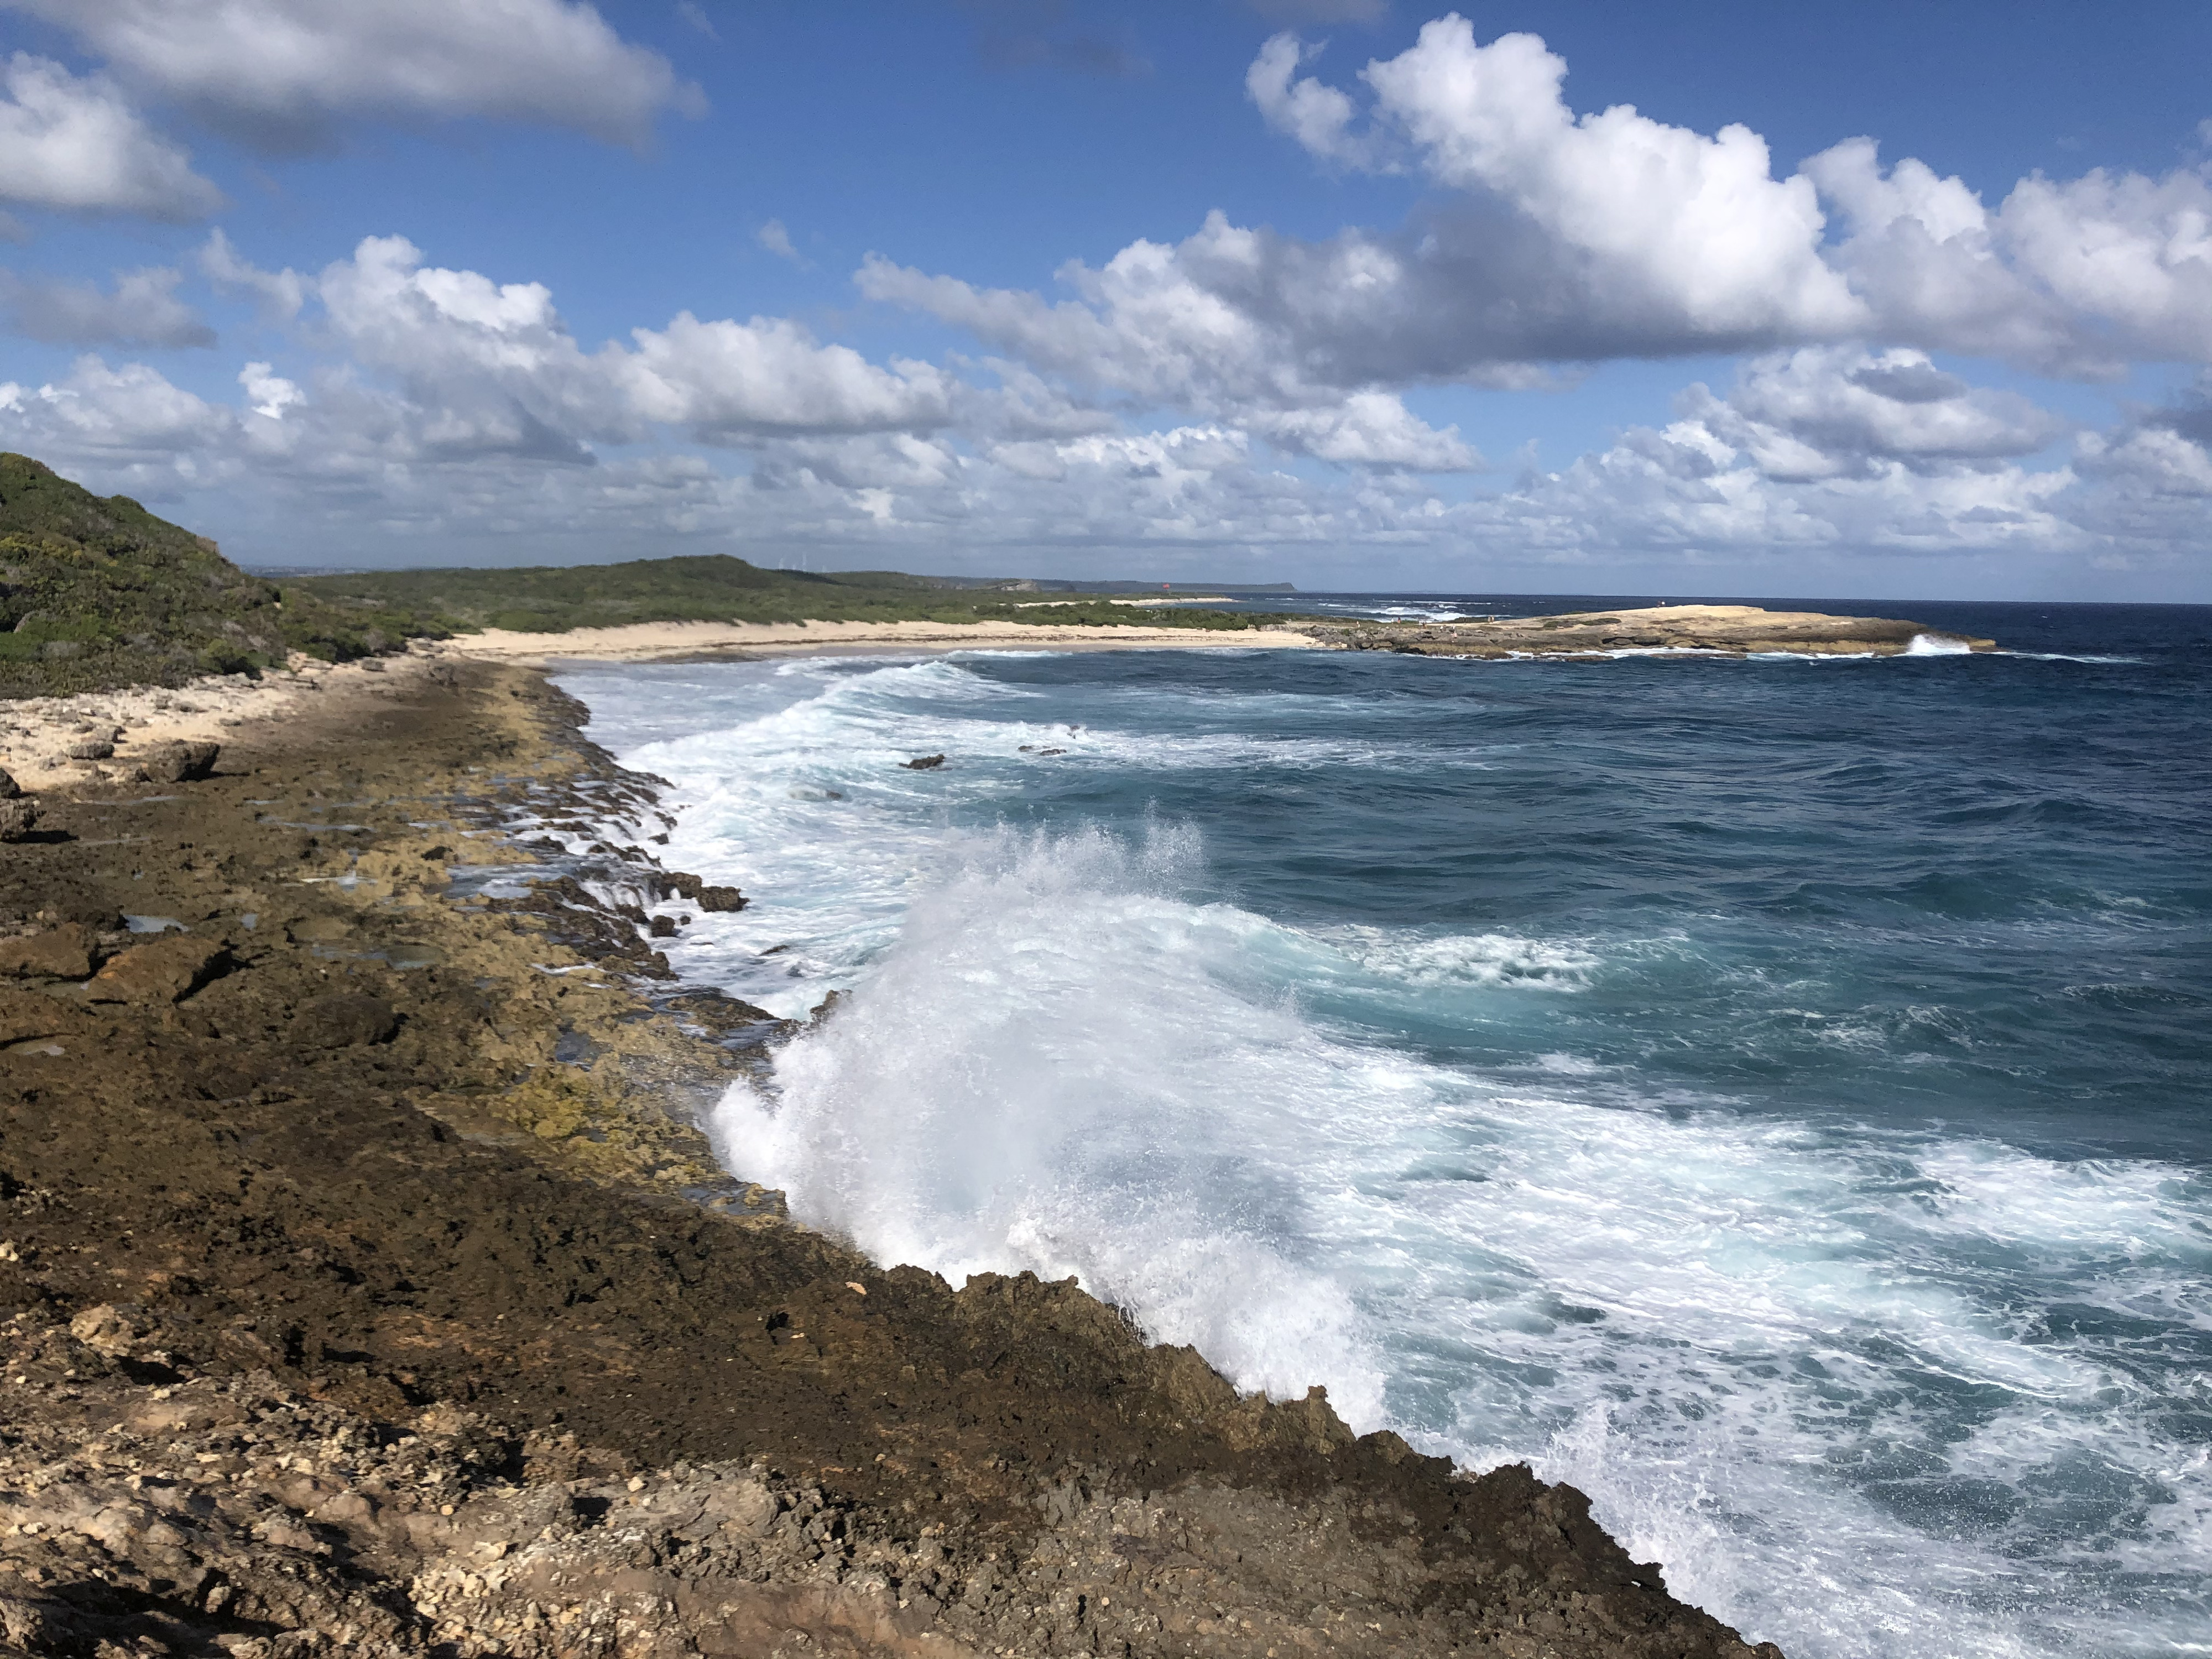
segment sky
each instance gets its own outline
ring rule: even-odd
[[[1413,0],[0,0],[0,441],[104,493],[126,493],[261,566],[527,565],[726,551],[775,567],[1296,584],[1309,589],[2212,602],[2212,7],[2190,3],[1645,4],[1542,0],[1448,10]]]

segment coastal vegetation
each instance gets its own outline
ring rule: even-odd
[[[99,497],[27,456],[0,453],[0,697],[64,694],[137,684],[177,685],[203,675],[257,672],[299,652],[325,660],[346,660],[390,650],[411,637],[451,631],[437,620],[373,603],[335,606],[315,595],[253,576],[222,556],[216,543],[161,519],[126,495]]]
[[[1146,626],[1243,629],[1280,619],[1253,613],[1164,605],[1138,611],[1101,596],[1074,594],[1040,601],[1013,580],[981,586],[962,580],[893,572],[809,573],[763,568],[731,555],[705,555],[590,565],[502,568],[410,569],[311,577],[291,584],[337,607],[435,616],[454,629],[498,629],[540,633],[667,621],[793,624],[801,622],[973,622],[994,620],[1069,626],[1125,625],[1140,618]]]

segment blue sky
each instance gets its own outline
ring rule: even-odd
[[[270,563],[534,562],[731,550],[763,562],[1006,574],[1294,580],[1308,587],[2212,600],[2212,11],[2199,4],[1807,8],[1525,3],[1449,11],[1398,0],[1188,0],[1180,6],[1010,0],[763,5],[510,0],[0,0],[0,441],[216,536],[238,557]]]

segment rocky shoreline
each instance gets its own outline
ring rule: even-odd
[[[1155,1346],[1077,1285],[981,1275],[957,1291],[915,1267],[884,1267],[785,1217],[780,1199],[724,1171],[698,1126],[700,1109],[795,1028],[724,995],[675,981],[653,943],[690,908],[743,902],[654,862],[652,788],[581,738],[580,710],[527,667],[425,657],[226,732],[210,775],[150,784],[125,766],[38,796],[36,821],[0,860],[0,1650],[46,1656],[887,1654],[1423,1654],[1780,1659],[1680,1601],[1591,1522],[1583,1495],[1511,1468],[1473,1478],[1384,1434],[1353,1437],[1319,1392],[1289,1404],[1241,1398],[1191,1350]]]
[[[1468,618],[1430,623],[1357,621],[1307,625],[1303,630],[1322,645],[1351,650],[1385,650],[1413,654],[1496,659],[1525,658],[1607,660],[1622,654],[1662,654],[1692,659],[1739,659],[1753,655],[1860,656],[1986,652],[1998,648],[1994,640],[1961,635],[1908,620],[1774,611],[1750,605],[1683,605],[1515,618]]]

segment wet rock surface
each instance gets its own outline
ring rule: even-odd
[[[1354,1438],[1319,1395],[1281,1405],[1241,1397],[1189,1349],[1158,1348],[1075,1285],[980,1276],[958,1291],[915,1267],[884,1267],[784,1218],[781,1200],[718,1167],[696,1114],[794,1028],[714,991],[670,987],[644,950],[653,871],[611,838],[599,872],[515,871],[513,897],[481,898],[484,874],[526,859],[511,840],[523,816],[644,811],[651,796],[574,735],[579,712],[527,672],[471,666],[310,727],[240,735],[220,775],[158,794],[113,787],[50,798],[57,834],[0,860],[0,937],[26,953],[74,926],[65,970],[0,982],[0,1648],[42,1656],[401,1654],[1497,1654],[1747,1656],[1733,1632],[1679,1602],[1592,1522],[1582,1496],[1511,1468],[1473,1479],[1382,1434]],[[177,922],[152,939],[118,932],[123,913]]]

